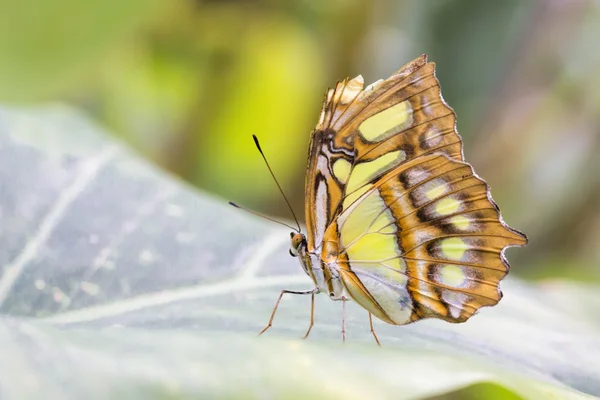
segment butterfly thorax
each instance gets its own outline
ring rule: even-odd
[[[321,293],[322,292],[326,293],[333,299],[340,299],[344,293],[344,288],[339,275],[339,266],[337,262],[337,246],[334,242],[330,245],[325,244],[323,252],[314,250],[309,252],[306,239],[303,234],[291,232],[291,240],[290,255],[298,257],[301,265],[306,274],[310,276]]]

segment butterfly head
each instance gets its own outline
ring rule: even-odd
[[[301,233],[291,232],[290,235],[291,240],[291,244],[289,252],[291,256],[296,257],[300,254],[304,254],[306,252],[306,248],[307,244],[305,235]]]

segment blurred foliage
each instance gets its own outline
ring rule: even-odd
[[[458,128],[465,141],[465,157],[489,183],[507,221],[530,236],[528,248],[509,251],[514,273],[533,278],[569,277],[575,279],[600,279],[600,133],[600,54],[596,49],[600,26],[600,4],[594,0],[552,1],[522,1],[434,0],[430,1],[360,0],[249,0],[93,1],[55,0],[51,2],[4,2],[0,16],[0,101],[7,103],[34,103],[63,100],[84,108],[144,155],[196,186],[263,212],[289,218],[289,214],[250,138],[257,133],[271,164],[297,211],[303,210],[303,182],[309,134],[316,122],[324,92],[338,80],[362,73],[367,83],[387,76],[413,58],[425,52],[436,62],[445,97],[458,114]]]

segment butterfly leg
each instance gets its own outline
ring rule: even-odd
[[[370,330],[377,344],[381,347],[381,345],[375,332],[373,326],[372,315],[369,311],[369,316]]]
[[[342,295],[338,297],[329,297],[334,301],[342,301],[342,332],[341,330],[342,335],[342,339],[345,344],[346,334],[346,303],[349,299],[343,295]]]
[[[346,304],[347,298],[343,296],[342,295],[341,301],[342,299],[342,337],[343,343],[345,343],[346,335]]]
[[[305,295],[311,294],[313,297],[313,303],[311,307],[311,324],[308,331],[306,335],[307,336],[311,329],[314,321],[313,315],[314,307],[314,294],[318,293],[319,288],[315,288],[310,290],[302,291],[282,290],[276,302],[272,312],[268,323],[266,327],[261,330],[258,335],[261,335],[272,326],[272,323],[278,307],[281,300],[284,294],[288,294]]]
[[[310,320],[310,324],[304,336],[303,335],[303,339],[306,339],[308,336],[314,324],[314,306],[315,292],[314,290],[311,294],[311,307]]]

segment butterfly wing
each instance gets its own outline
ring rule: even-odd
[[[461,141],[455,127],[455,114],[442,98],[433,63],[428,63],[423,55],[402,68],[385,81],[380,81],[362,91],[361,78],[343,82],[328,92],[319,124],[313,134],[307,179],[307,219],[309,227],[309,242],[325,263],[335,263],[348,292],[357,302],[384,321],[395,324],[406,324],[422,318],[434,317],[453,322],[465,322],[478,308],[496,304],[502,295],[497,285],[509,270],[503,252],[506,247],[526,244],[525,236],[505,225],[486,185],[463,160]]]
[[[380,174],[404,160],[434,151],[442,151],[454,158],[462,160],[461,141],[455,130],[455,116],[452,110],[446,106],[441,97],[433,63],[427,63],[427,57],[423,55],[403,67],[386,80],[381,80],[363,89],[363,79],[360,75],[353,79],[340,82],[326,93],[318,125],[311,135],[305,185],[306,203],[305,211],[308,233],[308,250],[320,248],[327,225],[341,212],[342,199],[350,195],[357,197],[357,189],[365,190],[364,182],[373,177],[368,173],[381,168]],[[350,177],[350,170],[356,166],[354,173]],[[396,155],[401,156],[389,161]]]
[[[357,98],[361,94],[364,82],[360,75],[352,80],[347,79],[342,82],[338,82],[334,89],[327,89],[318,125],[312,134],[309,146],[309,156],[305,184],[306,207],[305,212],[307,227],[307,246],[309,251],[313,252],[321,246],[326,228],[333,219],[333,214],[343,195],[344,185],[331,174],[336,160],[342,160],[345,164],[336,163],[336,168],[349,167],[351,162],[354,158],[354,132],[348,131],[343,132],[332,129],[333,122],[345,114],[349,115],[354,114],[362,107]]]

